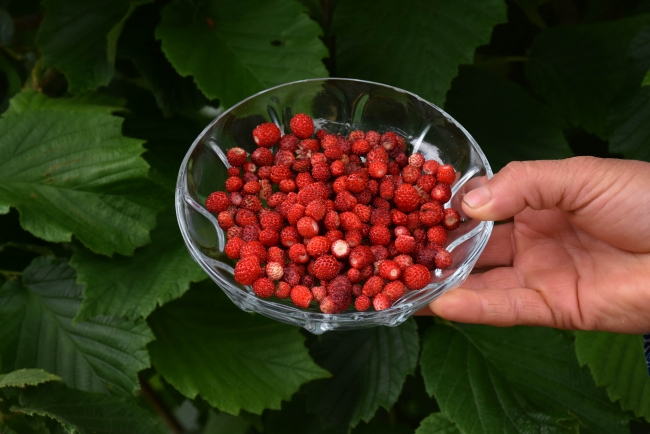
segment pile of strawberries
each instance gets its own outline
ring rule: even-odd
[[[290,298],[296,306],[307,309],[314,300],[323,312],[329,314],[344,312],[353,304],[358,311],[387,309],[408,290],[422,290],[431,280],[430,270],[447,268],[453,263],[450,253],[444,249],[448,231],[455,230],[460,224],[459,212],[442,206],[451,199],[451,185],[457,177],[453,167],[426,159],[420,154],[406,155],[405,139],[394,132],[354,131],[346,137],[315,130],[313,121],[307,114],[297,114],[290,122],[291,134],[283,135],[274,123],[264,123],[254,128],[253,137],[258,147],[250,156],[241,148],[232,148],[226,153],[229,164],[226,192],[214,192],[206,199],[206,208],[217,215],[219,225],[227,231],[226,256],[237,261],[234,272],[235,281],[250,286],[260,298]]]

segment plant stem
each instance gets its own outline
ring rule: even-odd
[[[146,399],[155,411],[174,434],[183,434],[184,430],[169,408],[156,393],[142,374],[138,374],[139,382],[143,397]]]

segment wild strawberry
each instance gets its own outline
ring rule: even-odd
[[[421,223],[429,227],[436,225],[442,221],[443,215],[443,208],[441,204],[437,202],[429,202],[422,205],[419,214],[419,218]]]
[[[323,299],[320,303],[320,309],[322,313],[329,314],[333,314],[337,313],[338,309],[335,302],[334,301],[331,296],[327,296],[323,298]]]
[[[302,173],[298,173],[296,176],[295,182],[298,189],[301,189],[314,182],[313,178],[310,173],[306,172]]]
[[[404,294],[405,288],[404,284],[400,281],[394,281],[385,285],[382,291],[382,293],[388,297],[393,303],[398,299]]]
[[[230,197],[230,202],[236,207],[240,206],[243,198],[242,194],[239,192],[231,192]],[[228,208],[225,209],[228,210]]]
[[[245,195],[242,200],[240,205],[241,209],[248,210],[254,213],[260,212],[262,205],[260,200],[257,196],[251,195]]]
[[[444,227],[440,225],[436,225],[428,229],[427,234],[427,238],[429,242],[440,245],[441,246],[445,244],[448,236],[447,232]]]
[[[333,134],[325,134],[322,139],[320,139],[321,143],[321,147],[325,150],[329,148],[334,146],[338,146],[338,138]]]
[[[287,211],[286,218],[290,225],[295,226],[298,222],[304,215],[305,207],[301,204],[298,203],[291,205]]]
[[[278,247],[273,246],[275,247],[270,247],[267,252],[267,261],[270,262],[276,262],[282,264],[280,265],[284,265],[286,261],[284,251]]]
[[[396,154],[394,150],[392,153],[394,155],[391,155],[397,165],[401,168],[402,168],[408,165],[408,157],[402,152],[397,152]]]
[[[245,162],[242,166],[242,168],[244,172],[243,179],[246,181],[255,179],[255,177],[250,177],[252,174],[253,176],[257,169],[257,166],[252,162]],[[248,176],[249,178],[246,177]]]
[[[279,165],[273,165],[271,169],[270,179],[273,183],[278,184],[284,179],[288,179],[292,177],[291,171],[288,167]]]
[[[383,210],[388,211],[392,208],[389,202],[384,199],[380,197],[375,197],[373,200],[373,205],[375,208]]]
[[[439,183],[451,184],[455,181],[456,177],[456,173],[452,165],[443,165],[439,166],[436,172],[436,178]]]
[[[314,236],[309,242],[306,247],[307,253],[311,256],[315,258],[319,257],[327,253],[330,249],[330,244],[325,236]]]
[[[417,264],[408,268],[403,272],[402,276],[402,280],[406,287],[411,290],[418,290],[423,288],[429,284],[431,280],[431,275],[429,270],[425,266]]]
[[[322,303],[323,299],[327,296],[327,290],[325,286],[315,286],[310,289],[314,298],[318,303]]]
[[[434,175],[434,177],[437,173],[438,169],[440,165],[437,161],[433,160],[428,160],[423,164],[422,169],[425,174]]]
[[[390,212],[391,218],[392,223],[397,226],[403,226],[407,225],[408,221],[408,218],[406,214],[396,209],[392,209]]]
[[[343,233],[339,230],[328,230],[330,231],[326,232],[325,236],[330,245],[334,242],[341,239],[345,239]]]
[[[353,141],[351,148],[351,151],[355,154],[361,156],[365,155],[370,151],[371,147],[370,143],[366,140],[362,139],[361,139]]]
[[[380,138],[380,142],[381,144],[385,149],[390,151],[390,150],[394,149],[397,145],[397,137],[395,133],[393,132],[385,132]]]
[[[314,287],[316,283],[316,279],[310,274],[306,274],[301,277],[300,285],[304,286],[310,289],[310,290]]]
[[[291,290],[291,285],[286,282],[282,281],[276,284],[275,295],[278,299],[284,299],[288,297],[289,297]]]
[[[257,279],[261,272],[260,264],[258,258],[255,256],[251,256],[240,259],[237,263],[234,270],[234,277],[236,281],[243,285],[250,285],[254,283]]]
[[[272,208],[276,208],[279,205],[284,202],[286,198],[286,194],[281,192],[276,192],[271,195],[267,200],[267,205]]]
[[[240,169],[237,167],[230,167],[227,169],[227,173],[229,177],[233,176],[237,176],[237,177],[241,176]]]
[[[351,140],[353,142],[357,140],[363,140],[365,136],[365,134],[363,131],[359,130],[353,130],[348,136],[350,141]]]
[[[373,300],[373,307],[378,311],[384,310],[388,308],[392,305],[391,300],[385,294],[381,293],[376,296]]]
[[[361,222],[366,223],[370,221],[372,209],[368,206],[360,204],[356,204],[353,210],[353,211],[359,218]]]
[[[240,258],[244,258],[248,257],[253,256],[257,258],[260,264],[266,262],[266,249],[260,242],[256,240],[252,240],[244,243],[240,250]]]
[[[349,175],[346,183],[348,191],[355,193],[361,193],[365,188],[368,183],[369,178],[367,171],[359,170]]]
[[[379,145],[381,136],[378,132],[372,130],[365,132],[365,140],[366,140],[370,143],[371,147],[375,147],[375,146]]]
[[[398,265],[402,271],[402,272],[407,268],[413,265],[413,261],[412,256],[404,254],[394,256],[393,261],[398,264]]]
[[[219,213],[226,210],[231,203],[231,202],[228,196],[225,192],[218,191],[210,194],[206,200],[205,204],[208,211],[212,213]]]
[[[324,227],[329,230],[333,230],[337,229],[340,225],[340,219],[338,213],[334,211],[328,211],[325,216],[323,222]]]
[[[426,241],[426,232],[425,232],[421,229],[417,229],[412,232],[414,238],[416,242],[416,244],[424,244]]]
[[[422,191],[429,194],[434,187],[436,183],[435,176],[426,174],[425,175],[421,175],[417,180],[416,184]]]
[[[362,192],[356,195],[357,202],[364,205],[369,205],[372,201],[372,195],[367,189]]]
[[[296,268],[292,265],[291,265],[284,268],[282,280],[286,282],[293,287],[299,284],[301,277]]]
[[[293,192],[296,191],[296,184],[294,180],[292,179],[284,179],[279,182],[279,190],[285,193]]]
[[[348,308],[352,301],[352,295],[351,293],[352,285],[345,275],[339,275],[330,282],[327,287],[328,295],[332,300],[336,307],[336,312],[343,312]]]
[[[318,140],[322,140],[327,136],[330,134],[326,131],[322,129],[316,131],[316,137]]]
[[[390,235],[390,230],[385,226],[375,225],[370,228],[369,234],[369,240],[372,245],[388,245],[390,241],[391,236]]]
[[[441,223],[444,228],[449,231],[452,231],[458,228],[460,224],[460,216],[458,212],[454,209],[448,208],[449,209],[444,209],[443,214],[443,218]]]
[[[280,138],[278,146],[279,150],[284,150],[288,151],[293,152],[297,149],[300,141],[295,135],[291,134],[286,134]]]
[[[345,240],[348,244],[349,246],[353,248],[361,244],[363,237],[363,236],[360,230],[356,229],[354,230],[350,230],[346,232],[345,236]]]
[[[301,141],[298,147],[297,154],[299,156],[310,158],[313,153],[318,152],[321,148],[319,140],[313,139],[306,139]]]
[[[301,113],[296,115],[291,119],[290,124],[290,128],[293,133],[297,138],[302,139],[307,139],[314,134],[314,125],[313,121],[311,117],[305,114]]]
[[[325,149],[324,154],[329,160],[337,160],[342,157],[343,153],[341,147],[337,144],[329,146],[329,147]]]
[[[232,192],[239,191],[243,187],[244,183],[242,179],[238,177],[231,177],[226,180],[225,187],[228,192]]]
[[[301,237],[297,230],[294,226],[286,226],[280,233],[280,243],[286,247],[290,247],[295,244],[300,242]]]
[[[324,182],[331,178],[331,173],[329,167],[327,163],[321,163],[313,164],[312,162],[312,168],[311,173],[314,180]]]
[[[229,241],[232,237],[233,238],[241,236],[242,228],[238,226],[232,226],[231,228],[227,229],[227,233],[226,236]]]
[[[368,297],[374,297],[381,292],[384,286],[384,280],[379,276],[371,276],[366,282],[363,286],[362,294]]]
[[[412,185],[408,184],[402,184],[396,189],[394,196],[394,201],[395,205],[399,208],[399,210],[407,213],[414,211],[419,208],[420,203],[420,199],[418,193]]]
[[[374,259],[371,249],[369,247],[362,245],[357,245],[359,246],[353,247],[349,255],[349,263],[352,268],[362,269],[372,263]]]
[[[447,269],[452,265],[453,261],[451,253],[444,249],[440,249],[437,253],[435,260],[435,264],[436,268],[441,269]]]
[[[234,226],[235,225],[235,221],[233,219],[232,215],[227,211],[223,211],[218,214],[217,219],[219,225],[222,229],[226,230]]]
[[[306,173],[311,171],[311,163],[309,158],[298,158],[293,162],[292,167],[293,170],[298,173]]]
[[[268,148],[260,147],[255,150],[251,155],[251,160],[258,166],[271,166],[274,160],[274,156]]]
[[[369,298],[365,295],[361,295],[356,298],[354,305],[356,310],[360,312],[361,312],[365,311],[369,309],[371,303]]]
[[[375,245],[370,247],[371,250],[373,255],[374,261],[386,260],[389,256],[388,250],[385,246],[379,245]]]
[[[283,220],[281,216],[276,212],[267,212],[260,215],[260,224],[262,228],[274,230],[279,232],[282,228],[283,224]]]
[[[226,156],[229,163],[232,166],[238,167],[243,165],[246,161],[247,155],[246,151],[242,148],[236,147],[237,148],[232,148],[228,150]]]
[[[257,195],[261,189],[260,184],[258,181],[248,181],[250,182],[246,182],[242,188],[242,193],[245,195]]]
[[[318,235],[319,227],[317,222],[313,218],[309,217],[303,217],[297,222],[296,227],[299,233],[305,238],[311,238]]]
[[[276,246],[279,241],[279,231],[272,229],[265,229],[260,231],[257,239],[258,239],[263,246],[268,247]]]
[[[281,134],[280,130],[275,124],[271,123],[262,123],[256,127],[253,131],[253,138],[256,144],[261,147],[268,148],[272,147],[276,143],[280,140]]]
[[[417,181],[420,175],[420,169],[416,167],[411,165],[406,165],[402,170],[402,178],[405,183],[411,184],[415,184]]]
[[[269,180],[271,171],[271,167],[269,166],[263,166],[258,169],[257,176],[262,180]]]
[[[339,177],[343,175],[345,171],[345,164],[340,160],[335,160],[330,166],[330,172],[332,176]]]
[[[411,232],[404,226],[396,226],[393,232],[396,238],[400,236],[411,236]]]
[[[322,153],[314,153],[311,157],[310,161],[311,161],[312,166],[322,163],[327,163],[327,159],[325,155]]]
[[[410,156],[408,162],[409,160],[409,165],[413,166],[417,168],[422,168],[425,162],[425,157],[421,154],[415,153]]]
[[[242,239],[238,237],[234,237],[229,240],[225,245],[224,252],[230,259],[235,260],[240,258],[240,253],[241,247],[246,243]]]
[[[350,247],[348,243],[344,240],[335,240],[331,245],[331,251],[332,255],[338,259],[342,259],[348,256],[350,252]]]
[[[255,224],[251,224],[243,227],[240,235],[242,239],[243,240],[247,242],[252,241],[258,240],[260,232],[260,228],[259,225]]]
[[[253,282],[252,288],[254,292],[258,297],[263,298],[270,298],[275,292],[275,286],[271,280],[271,279],[264,277],[260,277]]]
[[[284,269],[283,265],[278,262],[267,262],[265,269],[266,275],[270,280],[275,281],[279,281],[282,277],[284,273]]]
[[[347,211],[349,212],[343,212],[339,215],[341,226],[345,231],[349,231],[361,228],[362,224],[358,216],[354,213]]]
[[[432,189],[430,193],[431,199],[438,202],[443,204],[447,202],[451,199],[452,193],[449,184],[445,184],[437,183]]]
[[[371,177],[378,179],[382,178],[386,175],[388,171],[388,167],[386,162],[381,161],[374,161],[368,165],[368,172]]]
[[[401,169],[399,165],[394,161],[389,161],[388,165],[387,166],[388,170],[388,174],[392,176],[399,176],[401,172]]]
[[[414,211],[414,212],[408,214],[407,217],[407,222],[406,227],[412,232],[413,232],[422,226],[420,219],[420,216],[418,211]]]
[[[357,204],[357,200],[350,192],[346,191],[342,191],[336,195],[334,202],[334,206],[335,210],[340,212],[349,211],[353,210]]]
[[[415,256],[415,262],[424,266],[428,269],[431,270],[435,269],[435,260],[437,253],[437,249],[431,248],[422,248],[418,250]]]
[[[399,266],[396,262],[389,260],[384,260],[379,267],[379,275],[383,278],[391,281],[396,280],[400,277],[401,270]]]
[[[291,300],[297,307],[304,308],[308,308],[310,303],[313,299],[313,296],[311,292],[308,288],[304,286],[299,285],[293,287],[290,294]]]
[[[361,281],[362,279],[361,271],[355,268],[349,268],[346,274],[348,278],[352,283],[356,283]]]
[[[381,183],[379,189],[379,193],[380,197],[386,200],[389,200],[393,198],[395,191],[395,187],[393,181],[390,179],[384,179]]]
[[[392,219],[390,215],[390,212],[384,209],[373,209],[371,213],[370,223],[373,225],[390,226],[392,222]]]
[[[398,238],[395,241],[395,248],[401,253],[408,254],[412,253],[415,249],[416,243],[414,238],[410,236],[402,236],[404,235],[396,237]]]
[[[313,268],[313,273],[318,279],[323,280],[329,281],[338,275],[340,269],[340,265],[334,256],[330,255],[322,255],[314,261]]]

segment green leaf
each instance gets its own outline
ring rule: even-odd
[[[162,41],[163,52],[181,76],[192,75],[198,87],[210,99],[219,99],[224,107],[228,107],[253,94],[270,87],[291,81],[310,78],[324,77],[328,75],[321,60],[329,54],[318,37],[322,34],[321,28],[304,13],[305,9],[297,0],[254,0],[243,2],[236,0],[210,0],[196,7],[192,3],[182,0],[174,0],[163,9],[161,22],[156,31],[156,37]]]
[[[644,87],[646,86],[650,86],[650,69],[645,76],[642,82],[642,86]]]
[[[419,350],[419,340],[415,321],[410,319],[398,327],[379,327],[325,334],[310,346],[310,350],[318,364],[332,373],[334,378],[313,383],[308,386],[308,410],[319,415],[323,423],[341,431],[348,427],[357,425],[361,420],[370,421],[380,406],[389,410],[399,397],[407,375],[414,373]]]
[[[76,277],[73,269],[63,260],[46,257],[40,257],[24,270],[22,281],[8,281],[0,290],[0,352],[4,357],[10,357],[9,350],[13,350],[15,355],[14,368],[40,368],[61,377],[68,386],[91,392],[131,394],[138,387],[137,372],[149,366],[149,357],[145,347],[154,337],[145,322],[136,323],[113,317],[101,317],[73,326],[72,321],[81,303],[82,287],[75,282]]]
[[[0,388],[7,387],[21,387],[32,386],[51,381],[58,381],[62,379],[55,375],[49,373],[41,369],[21,369],[9,373],[5,375],[0,375]]]
[[[149,345],[149,350],[154,367],[166,380],[187,397],[194,398],[198,394],[213,406],[228,413],[236,414],[242,409],[259,415],[265,408],[278,409],[282,400],[290,398],[302,384],[315,379],[327,377],[328,373],[316,365],[309,356],[299,329],[275,322],[258,315],[246,314],[238,309],[213,282],[207,282],[189,291],[180,299],[172,302],[155,311],[148,319],[157,340]]]
[[[332,28],[336,36],[337,61],[337,73],[343,76],[366,79],[397,86],[413,92],[425,99],[442,106],[447,92],[460,64],[472,64],[476,46],[489,43],[493,26],[506,21],[506,3],[501,0],[486,0],[479,2],[471,0],[419,0],[399,7],[391,0],[351,0],[338,3],[334,13]]]
[[[565,121],[543,104],[512,82],[475,67],[463,66],[447,97],[446,110],[470,132],[486,155],[493,169],[497,170],[514,160],[559,159],[574,155],[566,142],[563,131],[566,126]]]
[[[124,110],[125,101],[111,96],[95,92],[82,94],[67,98],[49,98],[42,93],[34,90],[25,90],[10,100],[10,107],[3,115],[3,117],[20,114],[27,111],[42,110],[59,110],[67,112],[71,111],[85,113],[95,112],[108,114],[115,112]]]
[[[189,288],[190,282],[197,282],[207,277],[201,268],[191,257],[181,236],[174,208],[169,208],[159,216],[159,224],[152,233],[152,243],[137,250],[132,257],[118,256],[111,258],[94,254],[86,249],[78,249],[72,257],[70,263],[77,271],[78,283],[85,284],[83,301],[74,321],[81,321],[99,315],[113,315],[135,319],[148,316],[157,306],[179,297]]]
[[[0,162],[0,212],[13,205],[20,213],[22,227],[38,237],[54,242],[70,241],[73,234],[85,245],[95,252],[110,255],[114,253],[131,254],[134,249],[149,242],[149,232],[154,225],[158,204],[148,200],[138,186],[145,187],[148,166],[140,156],[144,149],[140,140],[123,137],[121,131],[122,119],[105,113],[95,106],[87,111],[81,109],[43,108],[41,98],[31,94],[39,109],[27,109],[21,104],[30,95],[17,97],[19,112],[0,119],[0,154],[4,156]]]
[[[158,105],[166,116],[186,110],[196,110],[206,105],[209,101],[199,90],[191,77],[181,77],[176,71],[160,49],[160,42],[155,40],[154,32],[160,18],[159,11],[159,4],[151,4],[138,9],[127,22],[120,38],[119,55],[129,59],[146,81],[147,87],[153,92]]]
[[[611,124],[618,125],[612,135],[609,144],[609,148],[611,152],[623,154],[627,158],[650,161],[650,87],[644,87],[633,96],[617,107],[610,119]]]
[[[46,11],[43,21],[40,26],[36,42],[42,53],[43,62],[47,65],[55,67],[63,72],[68,80],[69,90],[73,93],[84,92],[108,84],[114,73],[113,67],[118,36],[125,21],[137,5],[145,3],[152,0],[95,0],[90,2],[85,0],[44,0]]]
[[[0,45],[7,46],[11,44],[14,34],[14,23],[12,18],[10,14],[4,9],[0,7]]]
[[[118,397],[70,389],[59,383],[49,383],[38,387],[31,387],[22,392],[20,396],[20,405],[11,407],[12,411],[24,414],[46,416],[53,419],[62,424],[68,432],[82,434],[124,434],[128,433],[147,434],[159,434],[152,416],[130,400]]]
[[[576,353],[580,364],[589,366],[597,385],[606,387],[609,398],[614,401],[620,401],[621,406],[624,410],[633,412],[637,416],[650,421],[650,378],[648,374],[643,348],[643,341],[640,336],[599,332],[590,332],[578,331],[576,335]]]
[[[630,45],[639,31],[650,22],[650,15],[641,15],[612,22],[585,25],[570,27],[557,27],[546,30],[537,37],[532,46],[530,60],[526,63],[525,72],[536,93],[547,101],[570,121],[590,132],[606,138],[610,133],[607,121],[612,107],[618,100],[634,92],[648,68],[641,59],[637,59],[635,53],[629,51]]]
[[[415,432],[415,434],[461,434],[456,425],[443,413],[433,413],[423,420],[418,428]]]
[[[431,329],[424,338],[421,365],[427,391],[436,398],[441,410],[456,424],[462,433],[482,433],[575,432],[577,422],[581,427],[581,432],[602,433],[627,433],[627,419],[609,400],[603,390],[597,388],[588,372],[578,366],[570,337],[566,333],[552,329],[526,327],[502,328],[457,325],[453,326],[437,326]]]

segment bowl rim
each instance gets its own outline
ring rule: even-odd
[[[350,311],[334,314],[303,310],[294,306],[288,306],[269,299],[262,299],[249,292],[236,288],[238,295],[251,303],[240,300],[245,307],[238,306],[246,311],[254,311],[292,325],[300,325],[315,334],[338,328],[331,327],[329,323],[356,321],[360,315],[367,319],[394,316],[391,320],[375,324],[361,325],[363,327],[378,325],[397,326],[417,311],[448,290],[456,287],[464,281],[482,252],[491,234],[494,222],[490,221],[481,221],[476,227],[462,237],[466,239],[479,235],[480,237],[473,250],[455,272],[436,285],[446,282],[451,283],[438,288],[430,299],[419,303],[413,308],[414,303],[396,304],[385,310],[360,312]],[[436,109],[447,120],[453,124],[465,135],[483,163],[488,179],[494,176],[491,167],[484,153],[472,135],[457,121],[440,107],[412,92],[390,85],[366,80],[335,77],[322,77],[293,81],[265,89],[242,100],[225,110],[212,120],[193,141],[181,163],[175,188],[175,205],[177,219],[182,236],[187,248],[194,258],[204,268],[214,268],[203,260],[206,255],[197,248],[191,238],[184,218],[186,203],[189,192],[186,180],[188,162],[197,146],[204,138],[208,131],[224,117],[234,110],[251,100],[269,92],[301,83],[334,81],[362,83],[389,89],[408,95]],[[299,317],[292,321],[266,313],[251,306],[259,303],[268,304],[270,308],[278,308],[289,309]],[[206,273],[234,303],[233,294],[229,294],[231,283],[221,279],[218,283],[212,273]],[[233,274],[233,268],[218,260],[214,260],[223,271]],[[215,218],[200,205],[204,212],[192,206],[211,221]],[[471,267],[463,270],[464,266],[471,263]],[[216,227],[217,232],[221,228]]]

